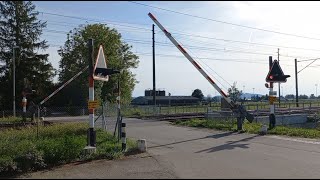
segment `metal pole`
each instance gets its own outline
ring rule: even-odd
[[[122,151],[126,151],[126,123],[121,123],[121,132],[122,146]]]
[[[104,111],[104,101],[102,104],[102,129],[105,130],[106,130],[106,125]]]
[[[295,59],[295,77],[296,91],[296,107],[300,107],[299,106],[298,100],[299,102],[298,97],[298,80],[297,65],[297,59]]]
[[[280,81],[278,84],[279,98],[279,109],[280,107],[281,98],[280,93]],[[279,59],[279,47],[278,50],[278,64],[280,60]]]
[[[26,109],[27,101],[25,93],[23,93],[22,106],[23,104],[23,121],[26,121]]]
[[[94,88],[93,69],[93,51],[94,53],[93,46],[93,39],[89,39],[88,42],[88,51],[89,55],[88,59],[89,67],[89,101],[94,101]],[[88,140],[87,145],[90,146],[95,147],[96,145],[95,133],[94,128],[94,109],[89,109],[89,124],[88,135]]]
[[[121,134],[121,125],[120,120],[121,116],[120,111],[120,76],[119,74],[117,87],[118,89],[118,95],[116,99],[117,101],[118,107],[117,105],[118,116],[117,114],[118,129],[118,142],[119,142]]]
[[[277,97],[276,96],[276,95],[274,96],[273,93],[273,82],[270,82],[269,95],[270,110],[269,121],[269,128],[272,129],[275,125],[275,106],[273,100],[270,101],[270,97]],[[273,63],[272,56],[269,56],[269,71],[271,68]]]
[[[156,105],[156,91],[155,76],[155,39],[154,35],[155,35],[154,29],[155,25],[153,23],[152,25],[152,40],[153,56],[153,99],[154,107],[154,111],[155,113]]]
[[[38,116],[37,121],[37,140],[39,136],[39,128],[40,114],[40,107],[38,104],[37,109]]]
[[[18,47],[14,47],[13,50],[13,116],[15,119],[16,115],[16,106],[15,99],[16,101],[16,96],[15,91],[16,93],[15,87],[16,89],[15,84],[15,72],[16,66],[15,68],[15,63],[16,59],[15,61],[16,55],[16,49],[20,48]]]

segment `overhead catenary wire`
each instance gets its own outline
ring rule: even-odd
[[[320,58],[316,58],[318,59],[315,59],[310,63],[302,69],[301,70],[297,72],[297,74],[301,72],[303,70],[310,66],[311,64],[320,59]]]
[[[173,29],[172,30],[176,32],[175,34],[189,36],[198,37],[203,38],[212,39],[229,42],[236,43],[241,43],[258,45],[263,46],[278,47],[282,48],[295,49],[305,50],[314,51],[320,51],[320,49],[316,49],[304,48],[300,47],[286,46],[271,44],[258,43],[254,42],[250,42],[234,40],[219,38],[203,36],[191,34],[181,33],[177,33],[180,32],[182,31],[178,31]],[[105,20],[101,20],[85,18],[84,17],[72,16],[68,16],[55,13],[51,13],[39,11],[38,12],[50,15],[58,16],[63,17],[78,19],[88,21],[100,22],[100,24],[103,21],[107,22]],[[145,27],[145,28],[143,27],[123,25],[118,23],[112,23],[115,24],[124,26],[129,27],[151,31],[151,30]],[[139,25],[143,25],[142,24],[130,23],[124,22],[120,22],[122,23]],[[63,22],[67,24],[69,23],[67,22]],[[155,31],[158,32],[162,32],[160,31]],[[109,23],[110,24],[113,22]],[[102,23],[105,24],[107,23]],[[55,22],[57,22],[56,20]],[[119,22],[118,20],[117,22]]]
[[[320,50],[315,49],[311,49],[294,47],[283,46],[271,45],[259,43],[250,42],[251,43],[249,44],[253,44],[265,46],[282,47],[289,48],[305,50],[320,51]],[[50,29],[44,31],[55,33],[59,33],[64,34],[69,33],[64,31],[59,30],[55,30]],[[124,27],[139,29],[146,31],[150,31],[149,29],[145,28],[138,27],[132,26],[127,26],[125,25]],[[230,42],[245,43],[249,43],[249,42],[244,42],[231,40],[215,38],[222,41]],[[207,47],[189,47],[191,48],[195,48],[199,50],[201,49],[199,48],[203,48],[203,50],[214,50],[214,49],[210,49]],[[305,57],[295,56],[281,55],[279,56],[285,57],[302,58],[307,58]],[[193,36],[193,34],[175,33],[173,34],[175,34]],[[234,52],[245,53],[253,53],[251,52],[236,51]],[[217,51],[225,51],[225,49],[218,49]],[[210,38],[212,37],[200,36],[203,38]],[[83,20],[88,20],[87,18],[83,18],[79,17]],[[58,46],[60,45],[56,45],[54,46]],[[256,54],[258,53],[254,53],[252,54]],[[267,54],[263,54],[261,55],[265,55]],[[301,60],[299,61],[303,61],[305,60]],[[197,35],[196,35],[196,36],[200,37]],[[49,14],[51,13],[46,13]],[[57,15],[59,14],[54,14]],[[60,15],[63,16],[65,15]],[[233,51],[235,50],[230,50]],[[314,66],[309,66],[312,67]],[[72,18],[74,18],[73,16]]]
[[[188,50],[193,56],[195,56],[195,59],[193,60],[197,60],[197,58],[199,62],[200,61],[204,64],[219,77],[225,82],[231,86],[229,82],[227,81],[222,77],[220,75],[204,62],[196,56],[195,53],[194,53],[188,48],[182,44],[182,43],[177,40],[177,41],[180,45],[184,46],[184,48]],[[229,89],[225,87],[221,82],[216,79],[216,82],[217,80],[220,84],[222,86],[226,89]],[[204,68],[204,70],[208,71],[206,73],[210,75],[209,71]]]
[[[261,28],[259,28],[243,25],[232,23],[224,21],[214,19],[205,17],[198,16],[180,12],[167,9],[145,4],[143,3],[139,3],[134,1],[130,1],[128,2],[136,4],[153,8],[169,12],[174,13],[191,17],[202,19],[210,21],[219,22],[217,23],[222,23],[235,26],[251,29],[273,33],[280,34],[284,35],[297,37],[302,38],[313,40],[320,40],[319,38],[310,37],[294,34],[281,32],[277,31],[269,30]]]
[[[262,55],[266,56],[272,55],[274,54],[275,56],[277,52],[257,52],[251,51],[253,52],[247,51],[233,50],[231,49],[229,50],[225,48],[223,49],[213,48],[197,46],[186,46],[192,49],[195,49],[205,51],[216,51],[227,52],[234,53],[251,54]],[[283,55],[282,55],[280,54],[281,57],[285,57],[300,58],[315,58],[313,57],[295,56]],[[157,45],[164,46],[173,46],[171,45],[161,44],[161,43]],[[134,43],[144,44],[148,45],[147,43],[141,42],[136,42]],[[133,42],[132,40],[131,42]],[[292,60],[293,62],[293,59]]]

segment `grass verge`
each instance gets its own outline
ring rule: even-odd
[[[4,118],[0,118],[0,123],[16,123],[23,122],[22,118],[16,117],[2,117]]]
[[[228,131],[234,131],[237,129],[236,120],[231,121],[219,120],[211,120],[191,119],[193,120],[181,121],[175,121],[171,124],[180,125],[193,127],[197,127],[213,129]],[[279,135],[298,137],[309,138],[320,138],[320,130],[319,128],[313,129],[299,128],[295,127],[283,126],[276,126],[273,130],[268,130],[268,134]],[[243,123],[244,132],[255,134],[259,134],[260,129],[262,125],[261,123],[250,123],[246,121],[245,121],[244,125]]]
[[[38,170],[72,162],[77,161],[85,161],[97,159],[114,159],[119,158],[125,154],[121,149],[121,143],[118,143],[116,138],[114,138],[111,134],[100,129],[96,129],[96,142],[97,146],[96,153],[92,154],[84,154],[83,150],[86,145],[88,123],[66,123],[64,124],[56,124],[49,126],[39,128],[37,139],[37,128],[35,127],[24,128],[19,130],[15,129],[9,129],[1,132],[0,141],[0,176],[6,177],[30,171]],[[127,141],[127,153],[137,150],[137,143],[129,139]]]

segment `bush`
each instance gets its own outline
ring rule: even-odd
[[[102,158],[113,159],[118,158],[123,155],[121,148],[121,144],[111,134],[106,132],[101,129],[97,129],[97,153],[88,156],[84,154],[83,148],[86,146],[88,123],[67,123],[65,124],[57,124],[50,126],[39,128],[39,138],[37,138],[36,127],[30,128],[25,128],[21,130],[13,129],[2,131],[0,138],[0,175],[11,173],[31,171],[45,168],[46,167],[51,167],[55,165],[67,163],[78,160],[86,160]],[[128,140],[128,149],[132,149],[136,148],[136,144]]]
[[[17,166],[12,157],[6,155],[2,155],[0,158],[0,175],[3,175],[5,173],[11,173],[16,171],[17,170]]]
[[[16,156],[14,160],[17,164],[17,166],[18,170],[24,172],[32,170],[37,170],[42,169],[46,167],[46,165],[43,158],[43,152],[36,149],[37,148],[32,148],[26,152]]]
[[[39,149],[43,150],[44,154],[44,159],[45,163],[52,166],[53,165],[61,164],[63,163],[70,162],[78,158],[82,150],[85,143],[85,138],[84,136],[76,138],[76,137],[69,136],[65,135],[65,136],[61,138],[57,138],[53,139],[49,138],[45,139],[38,143],[38,149]]]

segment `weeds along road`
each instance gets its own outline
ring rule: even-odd
[[[288,138],[276,136],[261,136],[249,134],[242,134],[204,129],[174,126],[169,123],[164,121],[144,120],[128,118],[122,120],[127,123],[127,137],[137,139],[143,138],[147,140],[148,151],[161,165],[174,172],[175,175],[180,178],[320,178],[320,141],[314,140]],[[115,121],[107,118],[108,130],[113,133]]]

